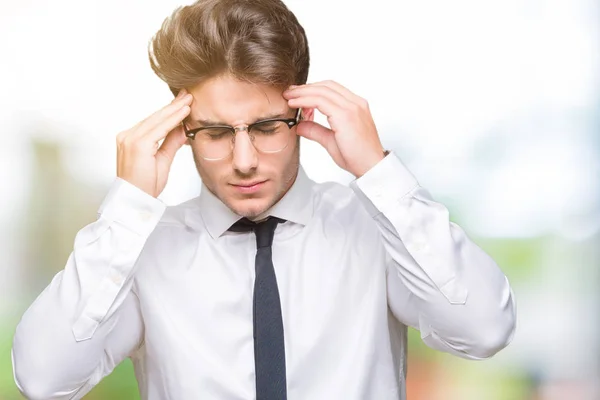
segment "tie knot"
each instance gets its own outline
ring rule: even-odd
[[[229,228],[230,231],[241,232],[254,231],[256,236],[257,248],[271,247],[273,240],[276,227],[278,223],[286,222],[285,220],[271,216],[264,220],[259,222],[254,222],[245,217],[240,219]]]

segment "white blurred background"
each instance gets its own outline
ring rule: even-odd
[[[412,1],[286,0],[306,30],[311,48],[311,82],[332,78],[368,100],[384,145],[398,154],[426,188],[450,209],[452,218],[496,259],[511,281],[518,303],[518,331],[512,344],[493,359],[485,362],[468,362],[428,350],[412,331],[409,373],[409,399],[600,399],[600,295],[600,245],[600,2],[592,0],[502,0]],[[13,382],[9,350],[18,318],[66,261],[76,232],[96,217],[96,211],[115,175],[115,136],[172,100],[171,92],[150,70],[146,45],[165,19],[182,2],[39,0],[0,0],[0,177],[1,186],[0,245],[0,399],[20,399]],[[188,147],[178,153],[162,201],[177,204],[199,194],[200,184]],[[318,181],[350,182],[353,177],[338,168],[317,144],[302,141],[302,162],[309,176]],[[131,366],[127,361],[85,398],[94,399],[138,399]]]

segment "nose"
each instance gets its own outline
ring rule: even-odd
[[[232,160],[233,168],[244,174],[247,174],[257,167],[258,163],[258,155],[246,128],[242,130],[237,130],[235,137]]]

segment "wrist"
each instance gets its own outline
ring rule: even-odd
[[[360,169],[360,170],[352,174],[357,178],[359,178],[365,174],[371,169],[385,158],[390,152],[389,150],[382,149],[379,153],[369,158],[369,160],[364,167]]]

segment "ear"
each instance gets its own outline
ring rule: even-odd
[[[301,121],[314,121],[314,108],[303,108],[301,112]]]

